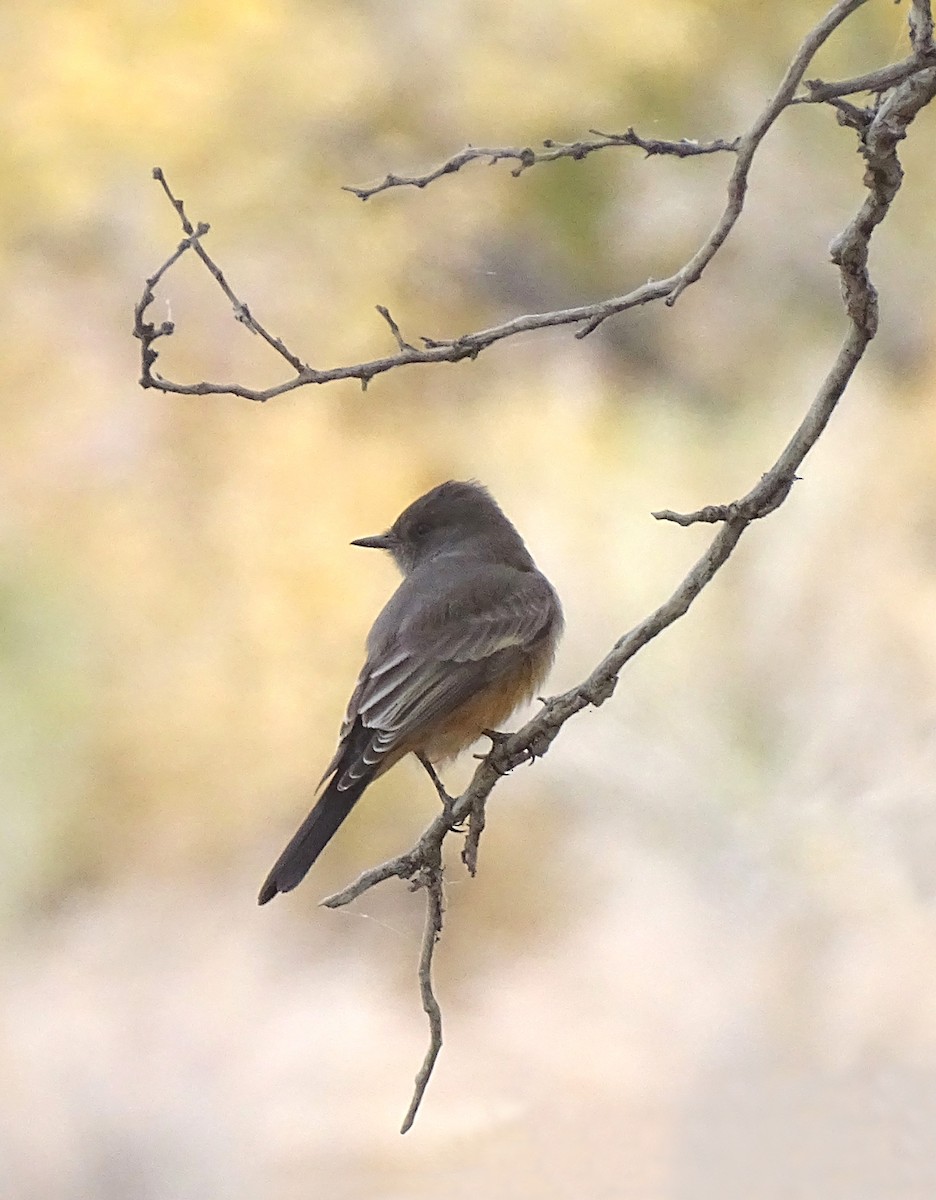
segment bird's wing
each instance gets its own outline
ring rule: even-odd
[[[338,772],[338,788],[351,787],[424,728],[450,712],[516,665],[521,654],[559,617],[558,601],[543,575],[482,562],[467,570],[462,563],[451,586],[439,589],[437,572],[421,578],[418,571],[407,577],[376,622],[369,639],[369,654],[349,704],[338,750],[324,778]]]

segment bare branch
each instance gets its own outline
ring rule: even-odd
[[[587,153],[591,148],[603,148],[603,146],[632,146],[642,149],[647,157],[660,156],[671,156],[681,158],[695,157],[723,152],[737,152],[739,139],[735,138],[730,142],[720,139],[704,142],[691,139],[663,140],[640,137],[631,126],[622,134],[610,134],[594,129],[588,131],[604,141],[597,143],[573,143],[567,144],[574,157],[579,157],[576,151],[584,145]],[[567,145],[546,140],[545,146],[562,146]]]
[[[376,309],[381,316],[386,320],[401,352],[411,351],[415,351],[415,347],[404,340],[401,333],[398,325],[386,307],[382,305],[377,305]]]
[[[821,103],[837,97],[865,92],[880,93],[899,83],[929,65],[934,65],[936,58],[932,51],[921,51],[886,67],[846,80],[827,82],[820,79],[804,80],[803,86],[808,89],[808,94],[796,97],[793,104]]]
[[[481,836],[486,822],[486,799],[482,797],[473,803],[468,814],[468,827],[464,845],[461,854],[462,860],[471,877],[477,875],[478,856]]]
[[[430,1031],[430,1043],[423,1062],[415,1079],[414,1093],[400,1131],[404,1135],[412,1126],[442,1046],[442,1014],[432,985],[432,967],[435,947],[442,932],[444,907],[441,858],[438,858],[434,864],[423,868],[418,886],[424,886],[426,893],[426,920],[422,942],[418,970],[418,976],[422,1005],[428,1019]]]
[[[861,139],[861,152],[868,168],[865,174],[866,195],[856,215],[830,245],[830,255],[839,272],[848,326],[840,350],[805,416],[772,467],[745,496],[727,505],[712,505],[685,516],[665,509],[654,516],[684,525],[707,521],[721,524],[721,529],[669,598],[617,642],[585,680],[568,691],[545,702],[543,709],[516,733],[496,740],[477,768],[469,787],[433,821],[413,849],[361,875],[355,882],[321,903],[334,908],[346,904],[383,880],[395,876],[410,878],[420,871],[437,872],[444,840],[457,824],[469,820],[469,832],[463,857],[473,875],[477,864],[477,836],[472,844],[472,822],[478,822],[478,838],[484,823],[484,805],[500,778],[523,762],[545,754],[567,720],[587,707],[599,707],[613,694],[624,665],[648,643],[684,615],[727,560],[750,524],[776,510],[789,495],[801,464],[826,427],[878,326],[877,294],[866,268],[871,234],[887,214],[903,179],[896,149],[914,118],[936,95],[936,66],[908,77],[882,99]],[[427,916],[427,936],[433,931],[431,948],[424,937],[420,979],[424,1008],[430,1016],[430,1049],[417,1080],[417,1090],[404,1129],[409,1128],[441,1045],[441,1015],[431,1007],[436,1003],[428,973],[441,919],[441,910]],[[924,0],[916,0],[917,6],[929,9]]]
[[[677,273],[592,304],[517,317],[493,327],[449,339],[422,338],[422,349],[406,341],[386,306],[377,306],[396,344],[396,353],[378,359],[325,369],[313,369],[254,320],[201,244],[209,226],[194,226],[158,168],[153,172],[180,219],[185,238],[148,280],[134,311],[134,331],[142,345],[142,385],[185,395],[232,394],[260,402],[301,386],[354,378],[365,387],[373,377],[405,365],[464,361],[502,340],[534,330],[563,325],[578,326],[576,338],[586,337],[610,317],[659,300],[671,307],[686,288],[697,282],[731,233],[743,210],[750,168],[760,144],[780,115],[793,104],[823,102],[835,107],[839,122],[855,130],[866,166],[864,199],[857,213],[829,247],[832,261],[838,268],[848,324],[840,350],[797,429],[773,465],[743,498],[681,514],[665,508],[653,516],[684,526],[708,522],[722,527],[668,599],[618,640],[587,678],[570,690],[545,702],[543,709],[518,732],[495,739],[461,797],[447,801],[412,849],[364,872],[347,887],[322,901],[326,907],[342,907],[388,878],[401,878],[425,889],[427,910],[419,964],[420,995],[430,1025],[430,1043],[402,1129],[411,1128],[442,1045],[441,1011],[433,990],[432,963],[443,920],[442,865],[445,839],[467,822],[468,830],[461,858],[471,874],[475,874],[487,800],[502,775],[546,752],[567,721],[582,709],[599,706],[612,696],[623,668],[636,653],[682,616],[727,561],[746,529],[785,503],[805,457],[822,434],[878,326],[877,294],[867,270],[869,242],[901,186],[902,170],[896,150],[915,117],[936,95],[936,51],[930,0],[910,0],[909,31],[912,53],[908,58],[862,76],[831,83],[803,78],[823,42],[867,0],[840,0],[805,37],[775,93],[745,133],[730,142],[652,141],[634,133],[607,134],[591,129],[594,140],[565,143],[547,141],[542,152],[526,148],[467,148],[427,174],[413,177],[390,175],[372,188],[347,188],[362,200],[395,186],[423,187],[477,159],[516,161],[515,176],[537,164],[568,158],[576,160],[611,146],[635,146],[649,155],[694,156],[728,151],[735,155],[723,210],[710,234]],[[156,341],[173,333],[171,320],[158,325],[145,321],[156,287],[180,257],[191,249],[202,260],[233,307],[236,318],[257,333],[293,368],[294,378],[264,390],[217,383],[180,384],[153,374]],[[842,97],[868,91],[877,98],[865,109]]]
[[[346,186],[342,188],[364,201],[381,192],[398,187],[414,187],[420,189],[445,176],[454,174],[473,161],[486,160],[489,166],[508,159],[519,163],[511,172],[512,177],[518,177],[532,166],[565,158],[580,161],[596,151],[612,147],[635,147],[643,149],[647,155],[670,155],[682,158],[736,150],[736,142],[727,142],[720,139],[705,143],[688,140],[668,141],[642,138],[630,127],[624,134],[610,134],[591,129],[594,140],[581,140],[567,143],[549,139],[543,140],[544,151],[535,151],[530,147],[507,147],[489,148],[468,146],[438,166],[421,175],[410,176],[388,173],[380,183],[369,186]]]
[[[932,13],[930,0],[911,0],[908,20],[911,44],[916,54],[922,56],[932,56],[936,48],[934,41],[934,21]]]
[[[246,304],[239,299],[228,284],[221,270],[203,248],[199,239],[209,231],[210,226],[201,223],[197,234],[186,214],[183,201],[174,196],[160,167],[155,167],[152,175],[160,184],[176,211],[185,232],[189,235],[189,244],[207,268],[233,307],[235,318],[254,333],[262,337],[295,371],[300,372],[305,369],[305,364],[289,350],[280,339],[272,335],[258,322],[254,319]],[[141,386],[153,386],[148,380],[145,370]]]
[[[698,281],[733,229],[742,212],[752,160],[765,135],[783,111],[791,105],[811,60],[835,29],[868,0],[841,0],[806,36],[776,92],[746,133],[729,143],[653,142],[630,133],[600,135],[595,149],[608,145],[636,145],[649,154],[667,153],[684,156],[732,149],[737,159],[728,183],[726,204],[716,226],[688,262],[673,275],[641,285],[632,291],[587,305],[515,317],[499,325],[447,339],[423,337],[421,350],[403,341],[396,329],[397,352],[377,359],[325,369],[311,368],[279,340],[267,334],[224,282],[223,276],[196,239],[192,245],[233,304],[239,320],[245,318],[297,372],[287,381],[260,390],[233,383],[178,383],[152,373],[156,354],[152,341],[173,331],[165,326],[156,331],[142,319],[154,296],[148,286],[137,306],[136,333],[143,343],[141,385],[188,396],[226,394],[262,402],[309,384],[325,384],[344,379],[357,379],[365,387],[376,376],[406,365],[469,361],[497,342],[528,332],[556,326],[579,325],[575,337],[585,338],[612,316],[661,300],[671,307],[686,288]],[[520,156],[522,166],[532,154],[536,162],[551,158],[583,156],[590,143],[557,144],[537,159],[532,151],[509,149],[500,157]],[[156,173],[188,232],[191,225],[157,169]],[[499,153],[471,149],[472,157]],[[439,172],[451,173],[455,166]]]
[[[154,342],[161,337],[170,336],[174,331],[174,323],[169,319],[158,326],[144,320],[145,312],[154,301],[154,289],[168,269],[189,249],[196,240],[208,232],[208,225],[200,224],[191,234],[180,242],[176,249],[145,282],[144,290],[134,310],[133,334],[141,341],[141,360],[143,368],[143,376],[140,381],[142,386],[148,386],[146,381],[150,376],[150,370],[159,354],[152,347]]]
[[[792,103],[797,104],[826,102],[837,97],[864,92],[880,94],[927,67],[936,66],[936,48],[930,0],[911,0],[909,19],[910,40],[913,52],[903,60],[854,78],[832,82],[826,82],[819,79],[805,80],[803,86],[807,88],[808,95],[797,97]]]

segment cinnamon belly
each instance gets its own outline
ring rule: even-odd
[[[530,699],[542,682],[551,664],[554,648],[551,643],[523,656],[516,666],[460,706],[426,734],[422,749],[431,762],[438,762],[452,758],[477,740],[486,729],[498,729],[510,716],[516,708]]]

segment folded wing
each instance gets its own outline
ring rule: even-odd
[[[324,777],[337,773],[338,788],[345,789],[392,760],[423,731],[515,667],[529,649],[558,618],[558,605],[551,587],[541,574],[498,565],[479,564],[464,574],[456,589],[447,589],[444,600],[420,593],[419,571],[408,577],[374,625],[367,659],[348,708],[338,750]],[[410,614],[397,623],[397,613]]]

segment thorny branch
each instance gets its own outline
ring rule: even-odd
[[[545,153],[524,149],[467,149],[421,177],[388,176],[372,188],[348,188],[363,199],[394,186],[422,187],[478,158],[516,160],[515,176],[532,166],[565,157],[575,160],[611,146],[638,146],[648,154],[694,155],[728,151],[737,155],[721,217],[694,256],[670,278],[650,282],[626,294],[586,306],[519,317],[498,326],[450,340],[422,338],[423,350],[407,342],[387,309],[377,308],[389,326],[399,352],[381,359],[324,370],[310,368],[260,326],[236,297],[201,244],[209,227],[192,225],[158,169],[155,173],[180,217],[186,237],[148,281],[135,310],[135,334],[142,342],[143,386],[184,394],[231,394],[262,401],[302,385],[355,377],[365,386],[375,375],[412,363],[454,362],[476,357],[486,347],[519,333],[555,325],[580,324],[576,337],[584,337],[611,316],[659,299],[672,306],[686,288],[697,281],[729,235],[743,208],[749,171],[759,144],[781,113],[793,104],[830,103],[841,123],[856,131],[865,165],[865,197],[857,213],[830,246],[831,259],[838,268],[848,325],[838,354],[803,419],[774,464],[745,496],[726,505],[710,505],[689,515],[663,510],[652,515],[682,525],[706,522],[722,525],[709,546],[668,599],[620,639],[582,683],[544,703],[543,709],[518,732],[495,741],[464,793],[439,813],[410,850],[364,872],[347,887],[321,901],[326,907],[342,907],[390,877],[405,879],[426,891],[427,915],[418,972],[423,1007],[430,1021],[430,1043],[401,1132],[413,1124],[442,1044],[441,1012],[432,985],[432,963],[443,920],[442,858],[445,838],[467,820],[469,828],[461,858],[474,875],[486,801],[500,778],[520,764],[544,755],[566,721],[585,708],[599,706],[612,696],[624,665],[640,650],[683,615],[729,557],[747,528],[782,505],[797,478],[796,472],[826,426],[878,326],[877,294],[866,268],[871,236],[890,208],[904,178],[896,150],[915,117],[936,96],[936,51],[930,0],[910,0],[910,56],[862,76],[836,82],[803,79],[810,63],[829,36],[867,0],[840,0],[806,36],[775,93],[746,133],[728,143],[650,142],[629,130],[622,135],[596,134],[593,142],[545,143]],[[191,248],[199,255],[231,302],[237,318],[259,333],[297,372],[292,380],[264,390],[210,383],[181,385],[154,375],[155,341],[173,333],[171,321],[155,326],[144,321],[155,288],[174,263]],[[871,91],[874,103],[862,109],[841,97]]]

